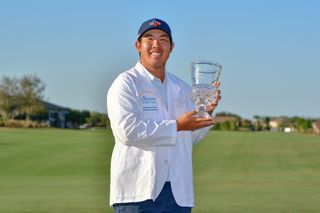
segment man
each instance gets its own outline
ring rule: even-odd
[[[111,163],[110,205],[113,205],[115,212],[126,212],[130,213],[141,212],[170,212],[174,213],[185,212],[190,212],[194,204],[192,169],[192,145],[202,139],[207,133],[213,123],[213,118],[195,117],[194,105],[190,99],[190,86],[172,74],[166,71],[165,65],[174,47],[170,28],[166,22],[156,18],[147,21],[142,24],[138,32],[138,37],[135,46],[140,56],[140,61],[131,69],[119,75],[114,81],[107,94],[107,107],[115,142]],[[207,111],[212,111],[217,105],[221,95],[218,95],[215,101],[208,107]]]

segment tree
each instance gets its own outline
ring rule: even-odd
[[[4,126],[4,121],[1,114],[0,115],[0,127],[3,126]]]
[[[101,122],[101,115],[97,112],[91,112],[90,115],[91,116],[86,119],[87,123],[91,126],[99,126],[99,125]]]
[[[261,117],[257,115],[255,115],[253,116],[254,120],[254,127],[256,131],[261,131],[262,129],[261,121]]]
[[[237,130],[238,130],[239,122],[240,121],[235,120],[231,120],[230,122],[229,120],[230,126],[230,130],[234,131]]]
[[[244,130],[248,130],[253,131],[254,130],[254,126],[250,120],[246,119],[245,119],[241,121],[241,129]]]
[[[0,112],[2,115],[4,119],[12,119],[20,113],[21,105],[21,101],[19,98],[20,91],[18,83],[20,81],[16,78],[10,78],[5,76],[1,79],[0,84]]]
[[[241,120],[241,117],[238,115],[233,113],[227,112],[220,112],[215,114],[217,115],[215,116],[229,117],[233,117],[238,119],[236,120]]]
[[[294,124],[295,128],[297,128],[299,132],[305,132],[312,128],[312,121],[309,119],[298,117],[293,117],[292,120],[293,126]]]
[[[220,129],[223,130],[230,130],[231,126],[231,125],[230,121],[225,121],[221,123],[220,124]]]
[[[270,117],[267,116],[263,118],[264,126],[263,124],[264,130],[270,130]]]
[[[38,114],[44,111],[44,109],[43,105],[40,101],[44,99],[43,93],[45,89],[45,85],[41,80],[41,79],[36,76],[32,75],[27,75],[29,76],[25,76],[19,81],[20,91],[21,89],[20,95],[21,103],[22,101],[21,107],[21,111],[26,114],[26,119],[29,120],[30,116]]]
[[[87,121],[88,125],[94,127],[92,126],[99,127],[105,127],[109,128],[110,126],[110,122],[106,114],[104,113],[94,112],[94,111],[90,113],[90,117],[86,119],[88,120]]]
[[[262,116],[254,115],[253,118],[254,116],[254,120],[255,130],[257,131],[266,130],[270,130],[270,117],[266,116]]]
[[[79,127],[81,125],[86,123],[88,118],[90,117],[90,112],[86,110],[81,111],[79,110],[75,110],[71,109],[67,115],[67,121],[68,121],[72,123],[74,127]]]
[[[40,100],[43,100],[43,93],[45,89],[45,85],[38,76],[31,75],[27,75],[19,79],[15,77],[11,78],[4,76],[0,82],[0,111],[5,119],[13,119],[17,116],[23,114],[25,115],[27,120],[29,119],[31,115],[35,115],[43,111],[43,107]]]

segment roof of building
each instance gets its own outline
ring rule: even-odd
[[[71,108],[64,107],[50,103],[45,101],[41,101],[44,105],[47,110],[52,110],[65,111],[69,111],[70,109]]]
[[[227,121],[234,121],[238,119],[233,116],[217,116],[213,118],[215,123],[221,123]]]

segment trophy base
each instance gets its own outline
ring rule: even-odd
[[[204,105],[200,105],[200,106],[196,108],[197,114],[196,113],[195,117],[204,117],[211,118],[211,115],[206,112],[206,106]]]
[[[202,117],[211,118],[212,116],[206,112],[205,113],[201,113],[199,112],[194,116],[197,117]]]

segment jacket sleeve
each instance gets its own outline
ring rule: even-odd
[[[111,124],[111,126],[116,142],[120,142],[129,146],[162,146],[175,145],[177,136],[176,121],[172,120],[154,121],[156,120],[142,120],[141,117],[140,104],[138,98],[136,86],[132,79],[122,73],[114,82],[107,93],[107,109]]]
[[[207,135],[209,131],[212,126],[207,126],[209,127],[206,127],[192,131],[192,143],[195,144],[199,142]]]

